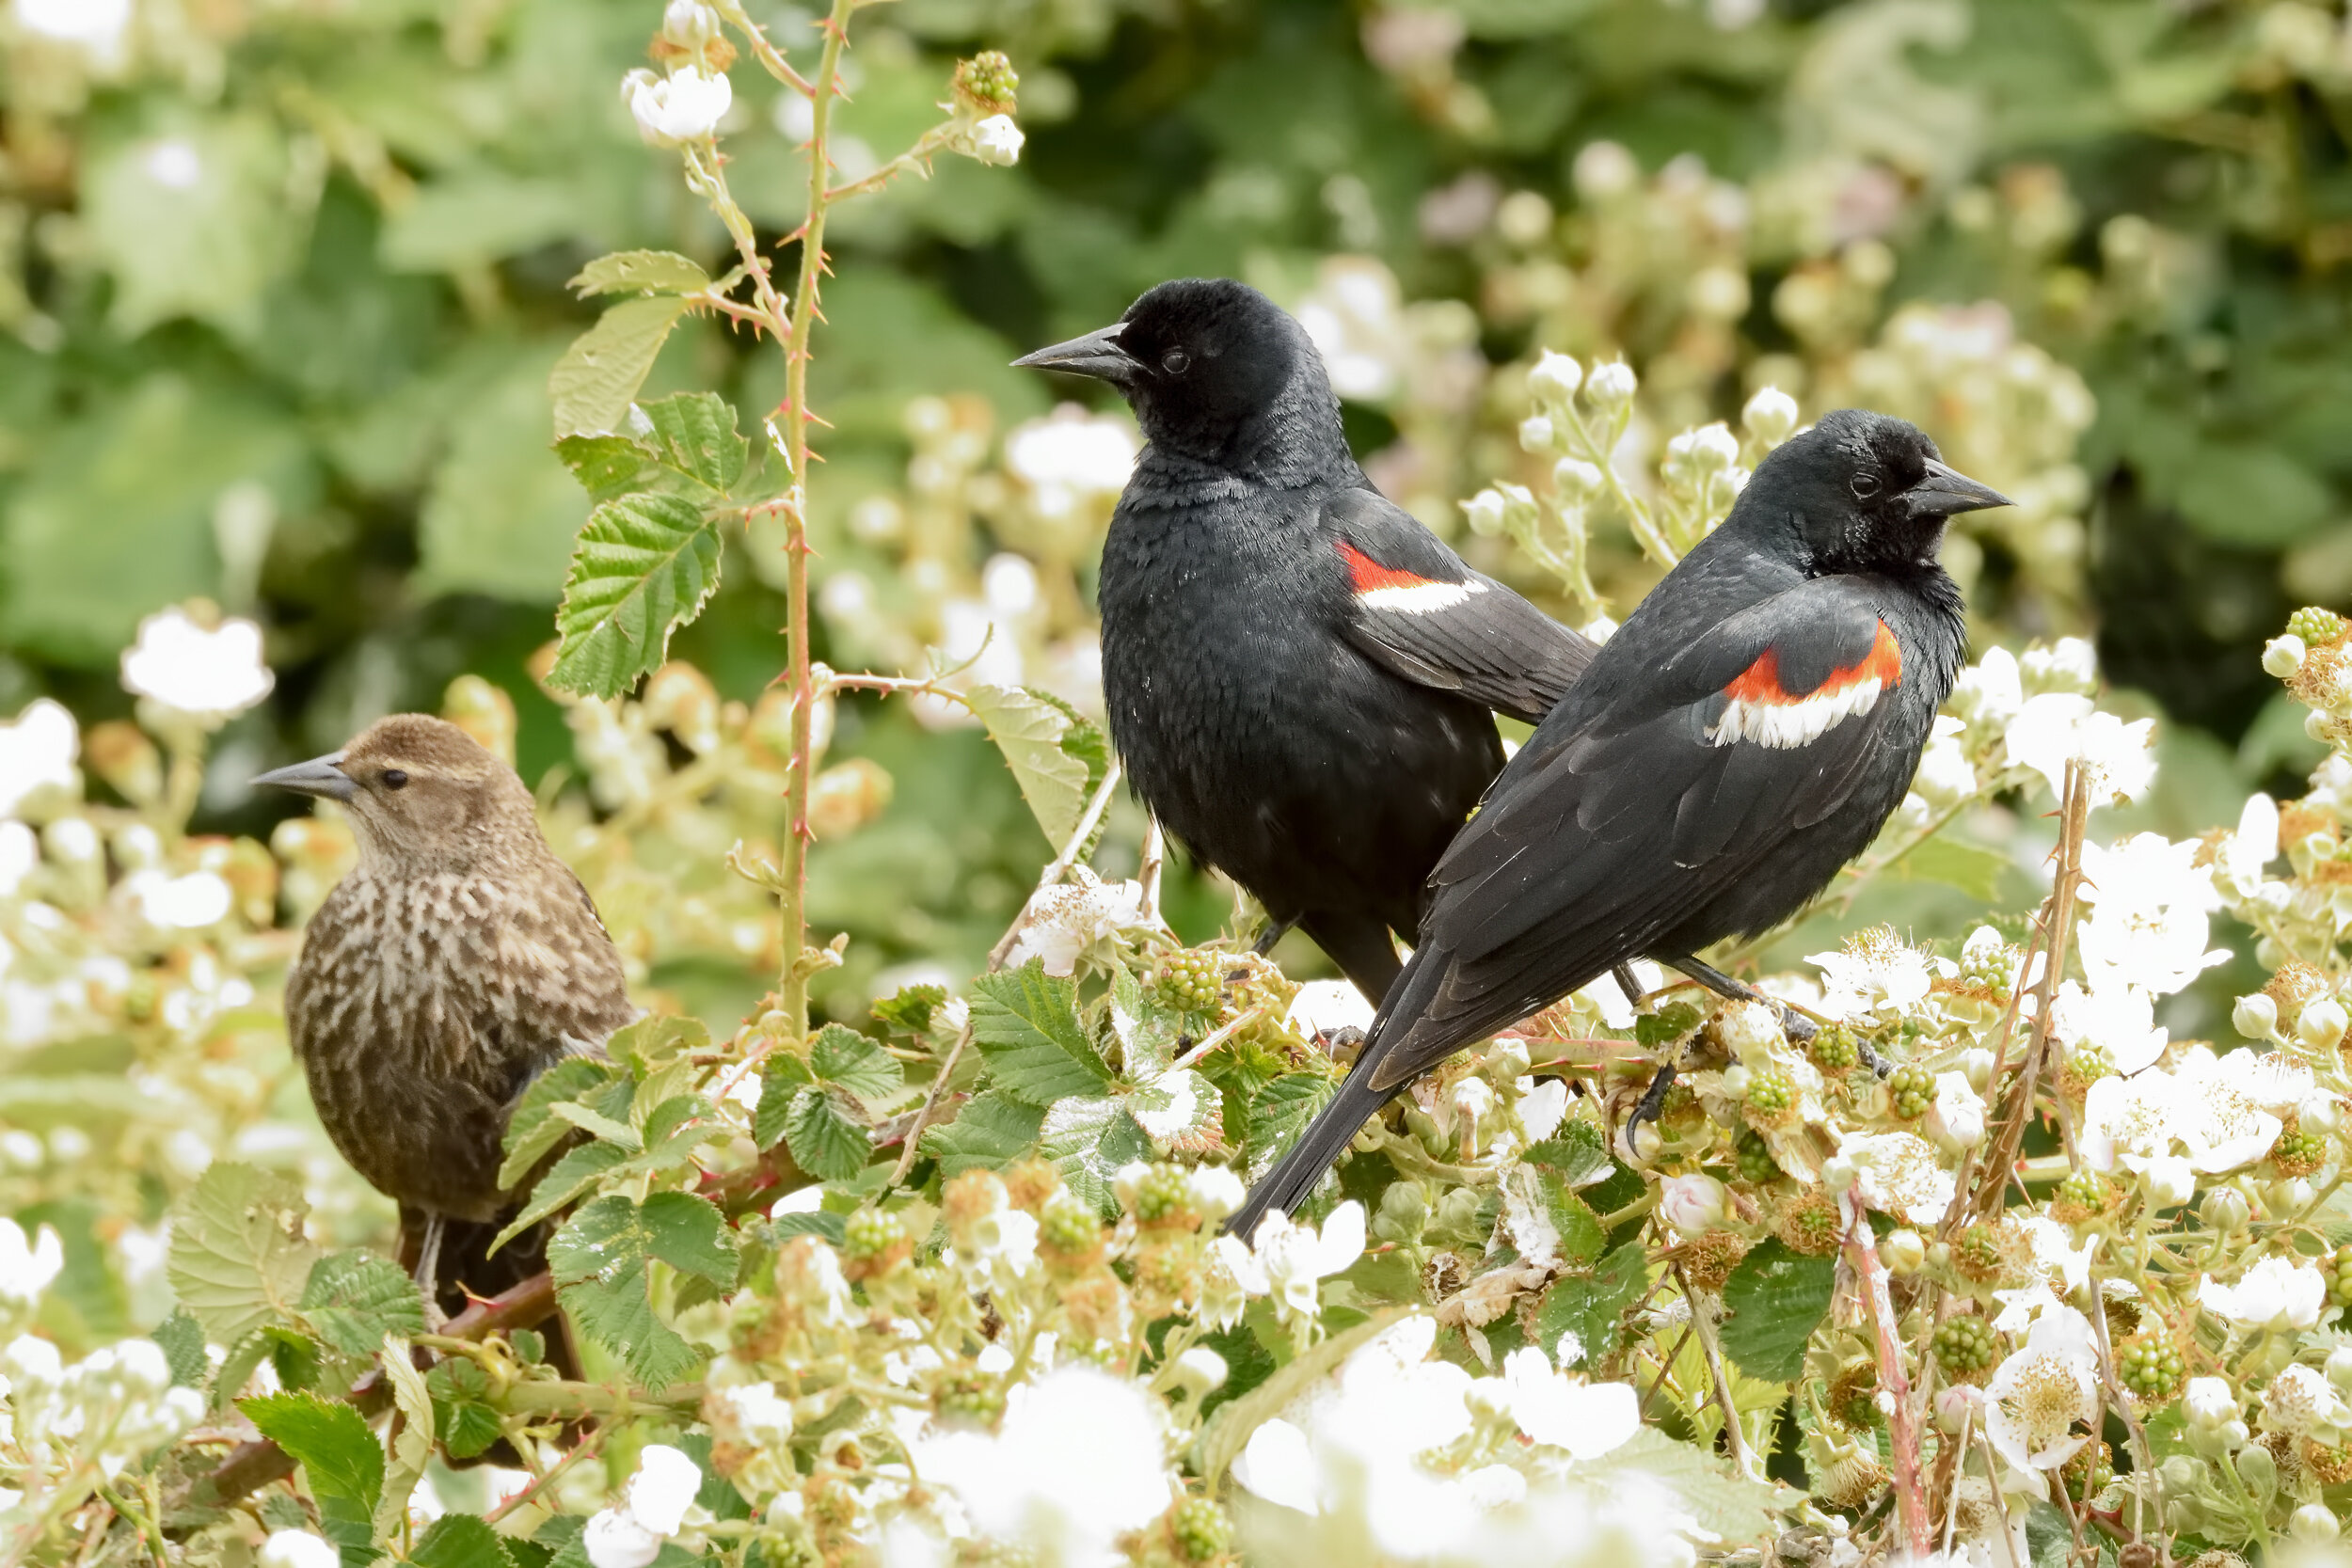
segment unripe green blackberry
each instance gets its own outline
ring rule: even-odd
[[[2330,1299],[2338,1306],[2352,1307],[2352,1243],[2336,1248],[2328,1269]]]
[[[2051,1217],[2061,1224],[2074,1225],[2106,1212],[2111,1206],[2118,1190],[2111,1179],[2097,1170],[2083,1168],[2074,1170],[2059,1183],[2052,1197]]]
[[[1154,999],[1162,1006],[1175,1012],[1196,1013],[1214,1011],[1221,1001],[1223,987],[1223,964],[1219,954],[1188,950],[1173,953],[1162,959],[1152,977]]]
[[[2178,1350],[2166,1339],[2150,1338],[2126,1342],[2116,1351],[2117,1374],[2127,1390],[2146,1404],[2167,1403],[2180,1392],[2185,1382],[2185,1362]]]
[[[1954,1241],[1951,1250],[1952,1265],[1963,1276],[1978,1282],[1989,1282],[2001,1276],[2005,1264],[1999,1228],[1994,1224],[1978,1220],[1965,1227]]]
[[[1852,1432],[1867,1431],[1884,1424],[1885,1418],[1877,1402],[1878,1379],[1875,1365],[1861,1361],[1846,1369],[1831,1383],[1828,1398],[1828,1412],[1839,1425]]]
[[[1830,1256],[1837,1250],[1841,1219],[1837,1204],[1818,1190],[1807,1189],[1788,1202],[1782,1212],[1776,1228],[1776,1235],[1790,1250],[1808,1256]]]
[[[1736,1144],[1735,1153],[1740,1177],[1759,1186],[1769,1183],[1780,1176],[1781,1170],[1765,1140],[1752,1132],[1743,1132]]]
[[[2060,1465],[2059,1476],[2069,1498],[2096,1497],[2114,1478],[2111,1450],[2104,1440],[2095,1436]]]
[[[942,1388],[938,1397],[938,1408],[943,1418],[991,1426],[1004,1412],[1006,1402],[1004,1392],[992,1382],[981,1378],[966,1376],[952,1380]]]
[[[1897,1068],[1885,1082],[1895,1116],[1902,1119],[1915,1119],[1925,1115],[1933,1104],[1936,1089],[1934,1074],[1924,1067],[1915,1064],[1907,1064]]]
[[[1009,111],[1015,103],[1019,79],[1005,53],[991,50],[958,62],[953,78],[953,89],[978,108],[993,112]]]
[[[1859,1062],[1859,1052],[1854,1033],[1842,1023],[1827,1023],[1818,1029],[1808,1048],[1811,1060],[1826,1073],[1844,1072]]]
[[[1957,964],[1959,982],[1968,990],[1990,991],[2002,998],[2007,998],[2019,957],[2016,949],[2005,943],[1987,943],[1963,952]]]
[[[1796,1103],[1797,1090],[1788,1074],[1776,1069],[1767,1069],[1752,1074],[1744,1097],[1746,1111],[1751,1120],[1768,1125],[1776,1124],[1785,1118]]]
[[[1091,1205],[1065,1187],[1047,1200],[1041,1211],[1039,1240],[1043,1249],[1068,1257],[1084,1255],[1092,1251],[1102,1240],[1102,1222]]]
[[[855,1262],[874,1259],[906,1238],[904,1227],[898,1215],[877,1209],[866,1207],[846,1217],[841,1251],[846,1259]]]
[[[1173,1510],[1168,1522],[1174,1544],[1185,1560],[1192,1562],[1209,1562],[1223,1555],[1230,1547],[1232,1534],[1231,1523],[1222,1508],[1209,1497],[1188,1497]]]
[[[1964,1380],[1992,1367],[1997,1351],[1991,1330],[1982,1320],[1973,1317],[1955,1317],[1936,1326],[1931,1347],[1939,1365],[1948,1376]]]
[[[1148,1225],[1163,1222],[1184,1213],[1190,1209],[1190,1189],[1186,1171],[1180,1165],[1165,1162],[1152,1164],[1136,1181],[1134,1190],[1134,1213],[1139,1224]]]
[[[2270,1159],[2279,1175],[2289,1179],[2311,1176],[2326,1166],[2328,1152],[2328,1142],[2324,1135],[2302,1129],[2298,1117],[2290,1116],[2271,1150]]]
[[[2287,625],[2287,632],[2299,638],[2308,645],[2315,647],[2333,641],[2344,633],[2345,622],[2333,612],[2319,607],[2305,607],[2294,612]]]

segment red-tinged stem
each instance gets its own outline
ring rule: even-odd
[[[1875,1239],[1858,1191],[1850,1188],[1840,1199],[1844,1221],[1843,1245],[1875,1327],[1879,1386],[1892,1402],[1889,1421],[1899,1525],[1911,1557],[1924,1559],[1930,1550],[1932,1523],[1927,1508],[1919,1465],[1920,1452],[1919,1416],[1904,1368],[1899,1327],[1894,1310],[1886,1270],[1877,1252]]]

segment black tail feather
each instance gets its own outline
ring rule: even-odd
[[[1369,1087],[1368,1054],[1342,1085],[1336,1098],[1315,1117],[1299,1139],[1269,1174],[1252,1188],[1239,1210],[1226,1223],[1225,1230],[1248,1241],[1266,1215],[1278,1208],[1286,1214],[1297,1209],[1366,1123],[1395,1093]]]

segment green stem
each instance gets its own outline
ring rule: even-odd
[[[792,299],[783,435],[790,484],[782,514],[786,528],[789,661],[788,680],[793,701],[780,902],[783,920],[782,1006],[795,1038],[805,1035],[808,1023],[805,895],[813,703],[807,534],[809,415],[807,390],[810,336],[818,314],[829,188],[829,135],[848,24],[858,0],[834,0],[812,92],[812,125],[808,150],[808,212],[802,234],[799,274]]]

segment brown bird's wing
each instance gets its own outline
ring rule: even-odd
[[[1331,543],[1328,557],[1318,564],[1339,579],[1343,635],[1361,652],[1404,679],[1438,689],[1455,691],[1490,708],[1532,723],[1542,721],[1590,663],[1597,650],[1590,641],[1557,623],[1510,588],[1472,569],[1413,516],[1371,489],[1337,491],[1324,504],[1320,521]]]

